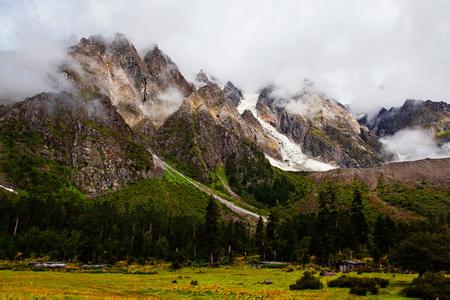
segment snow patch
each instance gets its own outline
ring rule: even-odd
[[[266,156],[272,166],[274,166],[286,171],[325,171],[336,168],[335,166],[318,161],[307,157],[302,151],[299,145],[291,141],[288,137],[277,130],[271,125],[260,118],[257,113],[256,106],[259,94],[245,94],[237,109],[241,115],[246,110],[251,111],[253,115],[257,118],[265,131],[278,142],[283,161],[279,161],[267,155]]]

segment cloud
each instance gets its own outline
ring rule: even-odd
[[[31,96],[44,91],[56,91],[69,88],[70,84],[58,70],[58,66],[64,62],[70,64],[65,47],[57,41],[34,31],[30,36],[24,36],[20,43],[20,47],[16,50],[0,51],[0,101],[7,103],[22,100],[26,97]]]
[[[158,125],[162,125],[162,124],[168,116],[177,111],[182,104],[184,97],[181,91],[179,91],[175,86],[171,86],[164,90],[160,92],[157,97],[159,101],[152,102],[151,105],[142,104],[142,109],[146,115],[150,117]]]
[[[444,158],[450,156],[450,143],[447,143],[439,147],[433,137],[433,133],[422,129],[405,129],[398,132],[391,136],[386,136],[381,139],[385,151],[394,155],[393,161],[404,161],[417,160],[427,158]]]
[[[39,33],[60,41],[99,33],[110,35],[116,32],[123,32],[142,50],[156,42],[178,64],[182,72],[192,81],[197,71],[202,68],[224,81],[230,80],[247,91],[256,90],[271,82],[291,90],[302,84],[304,77],[312,80],[317,88],[343,103],[351,103],[355,112],[370,111],[383,106],[398,106],[406,99],[415,99],[450,100],[450,88],[447,83],[450,72],[450,2],[446,0],[423,1],[419,0],[340,0],[285,0],[212,1],[200,0],[185,1],[165,0],[138,1],[100,0],[96,1],[80,0],[55,1],[49,0],[20,1],[12,0],[3,0],[0,10],[0,49],[14,50],[21,47],[21,38],[33,28]]]

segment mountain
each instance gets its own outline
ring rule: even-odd
[[[253,161],[258,168],[270,169],[270,165],[264,158],[263,152],[258,146],[251,131],[241,117],[235,106],[222,90],[215,84],[210,82],[203,86],[186,98],[179,110],[169,117],[165,123],[159,128],[158,133],[159,148],[165,157],[175,159],[189,175],[204,182],[210,182],[210,173],[215,171],[218,167],[225,166],[228,173],[232,169],[240,173],[244,170],[238,171],[245,161]]]
[[[63,70],[75,83],[87,100],[99,94],[103,94],[109,97],[119,113],[131,127],[147,120],[156,125],[161,125],[168,115],[176,111],[184,98],[194,90],[193,86],[185,80],[175,63],[156,46],[148,52],[142,60],[134,46],[121,34],[116,34],[115,38],[110,42],[100,36],[95,36],[81,39],[79,43],[70,49],[70,54],[76,64],[63,66]]]
[[[0,115],[0,147],[1,151],[0,168],[0,177],[24,190],[32,189],[41,181],[55,182],[53,188],[73,185],[88,196],[95,196],[111,191],[118,190],[133,182],[154,176],[156,172],[152,157],[138,141],[132,131],[106,97],[86,101],[80,96],[70,93],[63,92],[58,94],[42,93],[13,105]]]
[[[73,84],[73,88],[58,94],[43,93],[11,106],[0,106],[0,115],[4,136],[15,126],[22,124],[17,136],[36,134],[40,137],[39,148],[52,149],[49,153],[38,151],[37,157],[49,162],[55,159],[68,169],[67,181],[89,196],[96,196],[110,190],[118,190],[132,182],[161,175],[161,170],[154,166],[151,153],[158,155],[191,177],[207,184],[218,184],[230,193],[239,192],[251,198],[258,194],[258,199],[263,199],[262,191],[269,190],[283,177],[274,171],[273,166],[290,171],[328,170],[339,167],[361,168],[381,165],[384,161],[376,129],[387,127],[387,120],[399,118],[391,116],[396,109],[387,114],[381,112],[374,123],[359,124],[343,105],[327,97],[308,82],[299,88],[297,93],[288,94],[274,86],[265,87],[258,95],[246,94],[229,81],[221,88],[218,80],[200,71],[194,84],[187,81],[171,58],[155,45],[142,58],[133,45],[120,33],[110,40],[97,36],[83,38],[69,49],[70,60],[59,68]],[[436,105],[428,101],[412,108],[398,109],[399,113],[406,111],[425,115],[421,124],[431,124],[445,137],[448,108],[444,103]],[[404,126],[411,126],[414,118],[405,113],[401,119],[409,120]],[[11,154],[18,147],[17,143],[10,143]],[[273,195],[273,201],[280,201],[279,195]],[[34,114],[40,115],[39,119],[27,117]],[[27,141],[29,153],[34,146]],[[17,178],[10,183],[16,185]]]
[[[365,167],[377,165],[383,163],[383,158],[379,153],[380,145],[375,137],[365,127],[360,125],[343,105],[327,97],[311,86],[304,86],[300,92],[290,95],[284,94],[273,85],[263,89],[259,95],[258,101],[256,106],[258,115],[265,121],[271,125],[298,145],[305,154],[323,162],[342,167]]]
[[[243,92],[235,86],[232,82],[228,81],[225,86],[224,85],[223,91],[225,94],[237,108],[243,98]]]
[[[408,100],[400,107],[393,107],[389,109],[382,108],[373,118],[368,118],[366,115],[359,119],[358,121],[368,127],[374,133],[378,136],[382,137],[386,135],[392,135],[403,129],[410,128],[421,128],[431,130],[441,142],[450,142],[450,104],[443,102],[434,102],[429,100],[425,101],[417,100]]]

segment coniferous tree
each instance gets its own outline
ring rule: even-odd
[[[337,201],[337,197],[335,188],[330,181],[325,188],[320,192],[319,197],[319,204],[318,227],[317,231],[319,235],[319,256],[321,257],[322,261],[326,261],[329,266],[331,265],[331,256],[336,253],[336,246],[338,242],[337,233],[338,228],[337,207],[336,209]]]
[[[265,259],[265,234],[264,221],[262,217],[260,215],[257,225],[255,233],[255,245],[256,249],[262,258]]]
[[[376,249],[376,252],[372,255],[377,259],[383,256],[389,254],[391,248],[395,245],[397,240],[398,241],[396,224],[392,220],[389,216],[379,215],[375,223],[374,229],[374,233],[373,238]]]
[[[362,195],[360,189],[356,188],[353,194],[353,198],[351,208],[351,219],[354,238],[357,246],[361,246],[362,245],[367,244],[368,238],[368,226],[366,217],[364,213],[364,209],[362,199]]]
[[[218,242],[219,224],[219,211],[215,199],[211,196],[207,205],[206,210],[204,228],[205,232],[204,233],[204,240],[205,248],[209,256],[209,260],[211,265],[213,265],[217,259]]]
[[[278,238],[278,218],[275,212],[272,210],[269,216],[268,221],[266,228],[266,237],[267,245],[269,248],[270,258],[275,260],[277,258]]]

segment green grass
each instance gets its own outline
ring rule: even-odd
[[[245,298],[299,298],[326,299],[349,298],[349,289],[327,288],[326,283],[336,277],[320,277],[325,286],[323,290],[290,291],[288,286],[301,277],[303,271],[298,270],[291,272],[287,272],[281,269],[256,269],[245,266],[233,266],[235,267],[209,268],[184,268],[178,271],[172,271],[158,267],[152,269],[157,274],[149,275],[102,273],[97,274],[89,273],[76,273],[49,271],[42,272],[22,271],[0,271],[0,299],[13,299],[39,297],[66,298],[89,298],[100,297],[104,298],[123,297],[150,297],[167,298],[182,297]],[[390,280],[389,287],[381,289],[378,296],[367,295],[369,299],[382,298],[401,299],[400,290],[413,279],[415,275],[373,273],[355,276],[376,277],[382,277]],[[261,284],[265,280],[270,280],[274,283],[270,285]],[[199,281],[197,286],[190,285],[192,280]]]
[[[171,172],[167,172],[164,176],[159,178],[144,180],[128,186],[116,192],[97,198],[97,200],[106,200],[121,204],[125,206],[129,204],[134,205],[141,203],[152,203],[156,208],[165,209],[175,215],[184,215],[196,217],[203,217],[205,208],[206,208],[209,196],[195,187],[186,182],[179,176]]]

